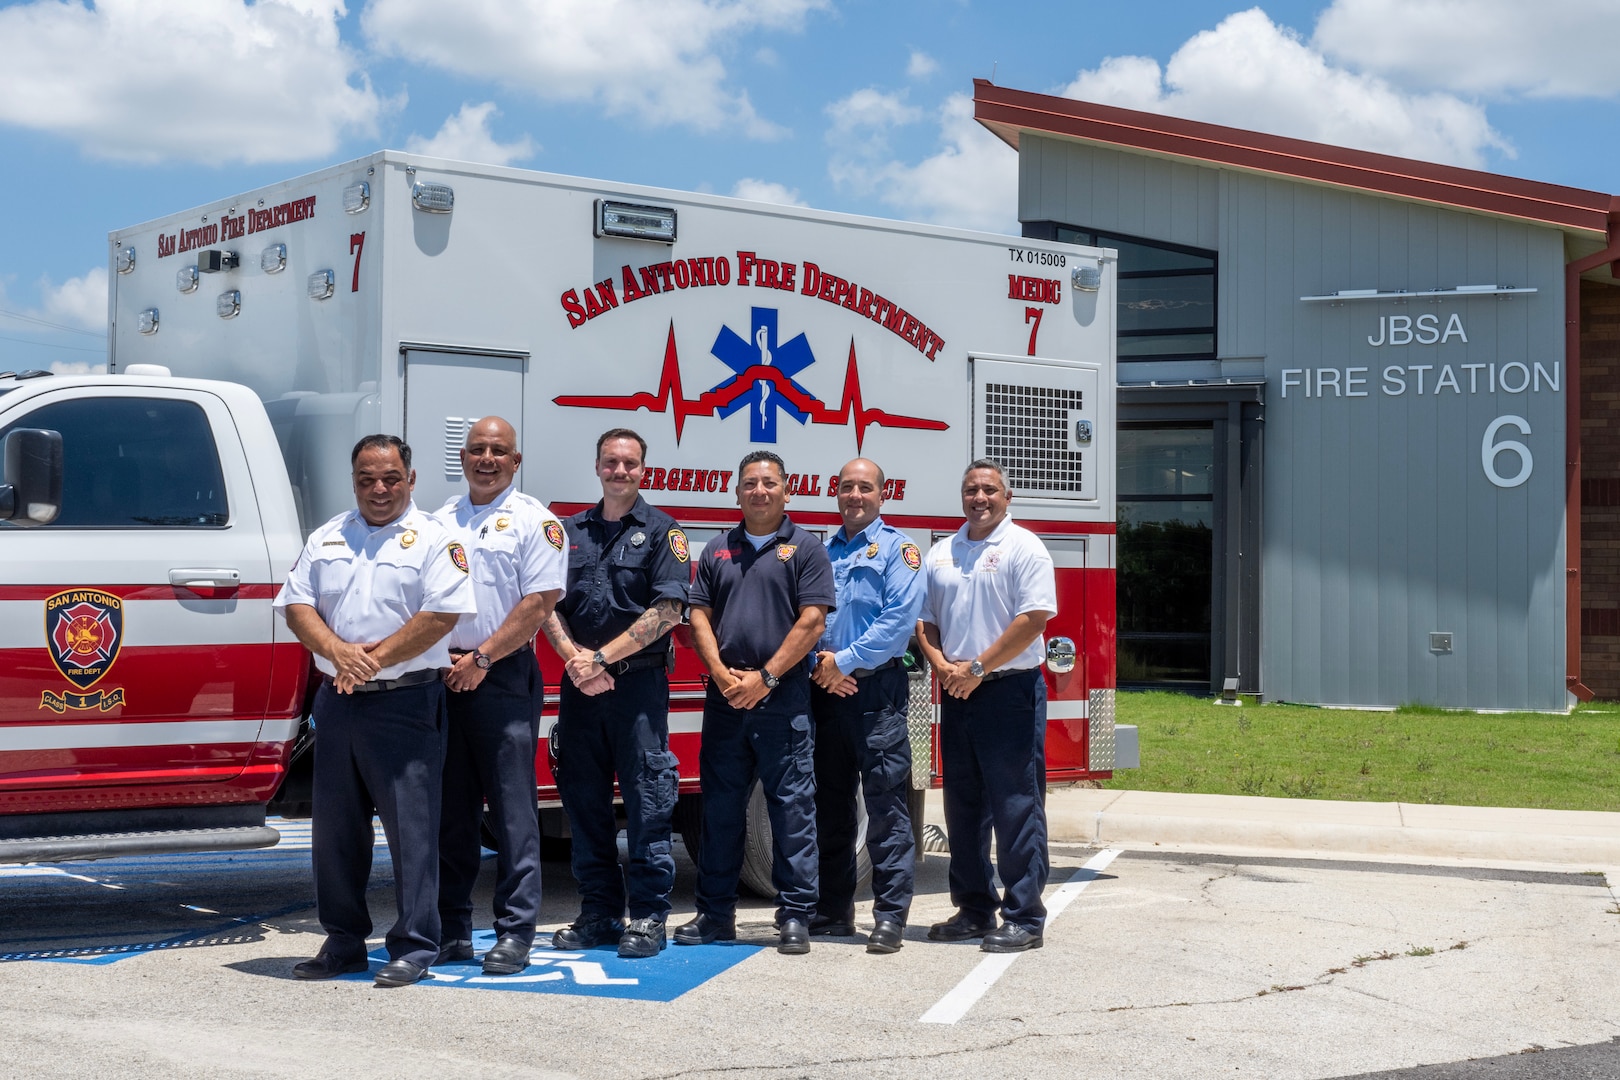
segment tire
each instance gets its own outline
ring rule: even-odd
[[[749,798],[746,817],[747,829],[740,883],[755,895],[765,899],[772,899],[777,895],[772,880],[773,852],[772,831],[762,785],[756,781]],[[870,888],[872,873],[870,857],[866,848],[867,816],[858,784],[856,794],[857,835],[856,840],[856,895]]]

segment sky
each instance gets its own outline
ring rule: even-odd
[[[626,183],[645,184],[1016,234],[1016,153],[972,120],[972,80],[1480,169],[1603,192],[1620,193],[1620,0],[1275,0],[1255,6],[1207,0],[1106,3],[1087,0],[459,0],[0,0],[0,299],[0,369],[92,370],[105,360],[107,233],[386,148]]]

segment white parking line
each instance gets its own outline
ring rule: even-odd
[[[921,1017],[919,1023],[953,1024],[962,1018],[1022,953],[989,954],[955,987]],[[1121,849],[1105,849],[1076,871],[1074,875],[1058,889],[1047,903],[1046,925],[1047,929],[1073,900],[1120,853]]]

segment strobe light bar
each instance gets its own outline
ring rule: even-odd
[[[594,236],[599,237],[613,237],[637,239],[672,244],[676,241],[677,216],[674,208],[625,203],[599,198],[595,203]]]

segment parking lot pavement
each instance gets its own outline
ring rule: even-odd
[[[620,962],[609,948],[579,955],[537,951],[532,994],[478,984],[472,967],[412,988],[379,991],[364,976],[313,985],[292,980],[290,967],[319,947],[305,851],[294,842],[271,852],[73,865],[69,875],[21,867],[0,876],[0,1060],[30,1076],[368,1076],[445,1073],[485,1076],[641,1078],[797,1077],[1343,1077],[1391,1074],[1406,1077],[1620,1076],[1617,900],[1601,875],[1055,845],[1049,903],[1067,897],[1040,950],[1007,959],[925,940],[927,924],[950,915],[943,856],[925,860],[905,947],[892,957],[865,954],[863,937],[816,940],[808,957],[776,954],[769,904],[746,900],[739,914],[740,945],[671,949],[650,961]],[[543,932],[569,921],[575,903],[565,864],[547,863]],[[380,857],[370,897],[380,933],[392,918],[386,860]],[[693,868],[680,855],[675,918],[690,914]],[[676,996],[650,990],[682,979],[692,983]],[[1466,1072],[1531,1065],[1552,1071]],[[488,873],[477,898],[488,905]]]

